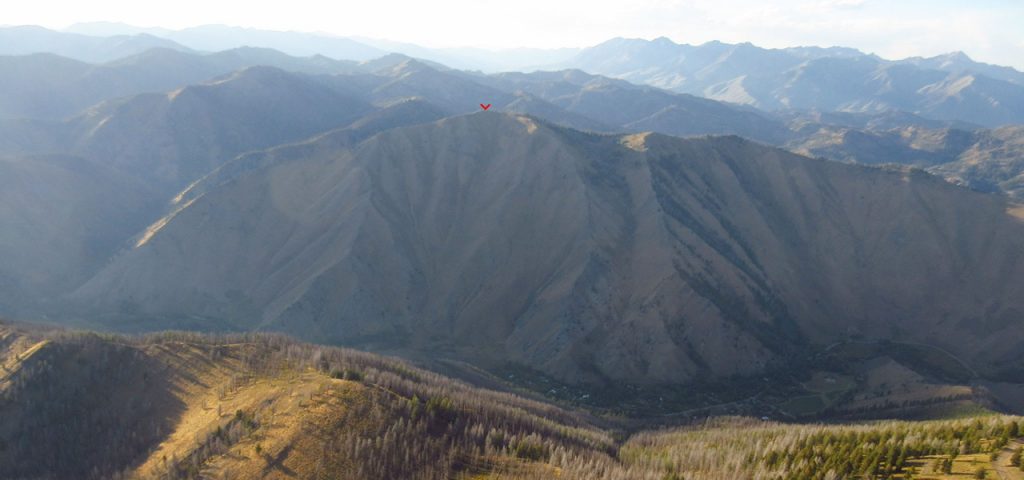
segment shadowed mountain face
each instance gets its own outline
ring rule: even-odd
[[[0,256],[0,305],[7,314],[17,313],[28,299],[51,298],[79,284],[104,265],[116,249],[152,219],[153,212],[162,211],[163,201],[153,197],[142,182],[100,163],[69,155],[0,156],[0,175],[4,185],[0,191]]]
[[[87,112],[73,122],[75,130],[83,133],[76,141],[75,150],[90,158],[103,158],[106,163],[124,171],[179,189],[213,169],[222,162],[248,150],[260,149],[300,139],[347,124],[374,109],[361,99],[347,96],[308,77],[290,74],[274,68],[254,67],[213,82],[186,87],[166,94],[146,94],[105,103]]]
[[[344,126],[377,109],[364,102],[341,94],[307,78],[289,75],[279,70],[261,67],[249,69],[215,83],[187,87],[167,94],[146,94],[105,103],[74,119],[60,124],[28,121],[6,121],[9,126],[0,131],[0,143],[9,153],[0,156],[0,177],[5,185],[0,190],[0,262],[0,282],[7,286],[0,294],[4,312],[17,312],[36,298],[49,299],[82,283],[149,224],[166,213],[168,201],[184,187],[240,153],[302,139],[324,131]]]
[[[747,43],[734,45],[712,42],[697,46],[675,44],[664,37],[651,41],[618,38],[584,50],[564,66],[724,101],[749,105],[768,110],[789,109],[811,109],[853,112],[907,111],[935,119],[964,121],[992,127],[1024,121],[1024,75],[1012,69],[977,63],[962,54],[928,59],[917,58],[894,62],[847,49],[763,49]]]
[[[387,131],[360,142],[360,135],[334,135],[236,160],[227,174],[200,182],[174,214],[154,225],[149,234],[76,292],[74,298],[92,314],[141,328],[167,327],[154,319],[207,318],[210,325],[279,330],[319,340],[468,359],[488,366],[517,361],[570,381],[684,382],[698,378],[757,373],[811,344],[824,344],[852,334],[939,344],[979,365],[1015,360],[1022,347],[1013,335],[1024,301],[1022,212],[998,197],[974,193],[920,173],[881,170],[808,159],[732,137],[687,140],[657,135],[598,136],[551,126],[529,117],[488,112]]]

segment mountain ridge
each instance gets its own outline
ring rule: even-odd
[[[135,33],[128,35],[97,36],[60,32],[30,25],[20,26],[0,26],[0,55],[20,55],[40,53],[53,53],[86,62],[107,62],[157,47],[168,48],[179,50],[189,50],[188,48],[173,41],[145,33]]]
[[[686,382],[705,375],[753,374],[785,359],[790,348],[871,332],[892,335],[890,320],[899,315],[900,334],[965,354],[984,344],[985,355],[970,354],[980,366],[1012,354],[1016,346],[999,338],[1014,310],[1012,264],[996,268],[991,262],[1007,257],[1022,226],[1003,199],[970,192],[928,175],[905,170],[890,171],[811,160],[732,137],[687,140],[661,135],[593,135],[510,114],[484,112],[381,132],[359,144],[251,171],[243,178],[203,195],[168,222],[144,245],[126,253],[74,294],[82,302],[114,306],[127,299],[143,314],[247,319],[235,328],[266,328],[371,348],[444,349],[464,359],[495,365],[508,360],[536,366],[560,378]],[[999,313],[975,334],[963,324],[982,293],[966,279],[994,279],[1005,282],[1006,295],[986,301]],[[204,269],[211,261],[189,255],[166,263],[181,250],[214,255],[224,268]],[[885,279],[909,275],[932,279],[919,289]],[[903,236],[895,252],[874,252],[874,241]],[[952,325],[929,319],[933,309],[945,308]],[[821,195],[824,206],[811,210],[800,196]],[[876,224],[883,203],[898,220]],[[245,205],[258,216],[236,217],[233,205]],[[958,344],[948,343],[940,333],[957,332]],[[252,240],[237,237],[232,231],[248,231]],[[937,295],[950,297],[936,307]]]

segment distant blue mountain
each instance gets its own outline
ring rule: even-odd
[[[582,51],[558,67],[574,68],[685,93],[772,110],[803,109],[866,113],[900,110],[939,120],[962,121],[988,126],[1024,123],[1024,74],[1014,69],[975,62],[961,52],[935,57],[891,61],[847,48],[802,47],[781,49],[764,49],[748,43],[734,44],[711,42],[700,45],[677,44],[666,38],[650,40],[616,38]]]

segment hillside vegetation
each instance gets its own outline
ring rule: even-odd
[[[133,338],[72,332],[31,330],[0,326],[0,357],[4,369],[0,378],[0,478],[73,478],[88,472],[88,478],[261,478],[448,478],[464,472],[552,470],[542,462],[554,458],[608,458],[616,452],[611,435],[586,423],[581,415],[511,395],[477,389],[395,360],[350,350],[311,346],[273,335],[208,336],[185,333],[166,333]]]
[[[629,433],[625,419],[602,419],[514,395],[474,387],[399,361],[358,351],[301,344],[282,336],[261,334],[216,336],[187,333],[165,333],[131,337],[2,325],[0,335],[0,478],[399,478],[612,479],[844,478],[857,473],[875,478],[929,468],[946,459],[1001,451],[1019,434],[1021,418],[995,415],[961,420],[922,422],[889,422],[846,426],[790,425],[727,417],[670,430]]]

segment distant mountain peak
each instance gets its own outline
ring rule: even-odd
[[[397,76],[412,73],[426,71],[444,71],[451,70],[443,65],[399,53],[390,53],[382,57],[375,59],[366,61],[361,63],[362,67],[368,71],[389,76]]]
[[[950,52],[937,56],[940,58],[955,59],[960,60],[973,61],[964,51],[957,51]]]
[[[246,79],[253,79],[258,81],[277,80],[292,80],[298,78],[279,68],[265,65],[248,66],[224,76],[206,83],[210,85],[218,84]]]

